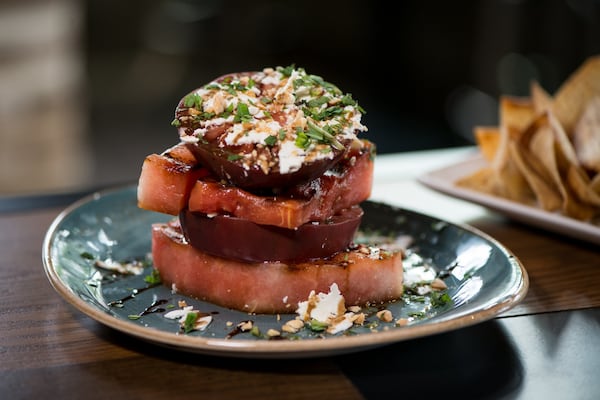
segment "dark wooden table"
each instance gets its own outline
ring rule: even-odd
[[[523,302],[493,320],[450,332],[402,342],[363,352],[329,357],[285,360],[218,358],[169,349],[140,341],[98,323],[72,307],[53,290],[44,273],[41,258],[42,239],[53,219],[74,198],[68,196],[40,197],[14,203],[0,202],[8,210],[0,215],[0,396],[5,399],[105,399],[116,398],[139,399],[179,398],[226,399],[302,399],[465,398],[600,399],[600,253],[598,246],[524,225],[460,200],[450,199],[419,186],[406,165],[419,161],[419,170],[462,156],[462,151],[441,151],[381,157],[372,199],[439,213],[442,202],[451,213],[451,219],[467,222],[498,239],[520,259],[529,274],[530,288]]]

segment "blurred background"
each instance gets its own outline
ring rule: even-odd
[[[379,154],[473,144],[473,126],[497,124],[497,101],[499,94],[528,95],[530,81],[536,79],[550,93],[589,56],[600,53],[600,0],[501,0],[452,2],[438,1],[398,1],[392,9],[388,2],[348,0],[255,0],[250,2],[233,0],[154,0],[128,2],[113,0],[5,0],[0,3],[0,195],[70,190],[135,182],[145,155],[166,149],[178,141],[177,133],[170,125],[176,104],[184,94],[225,73],[295,64],[338,85],[343,91],[352,93],[367,112],[362,121],[370,128],[364,136],[377,143]]]

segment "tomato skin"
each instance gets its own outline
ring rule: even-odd
[[[259,225],[244,219],[228,216],[219,216],[209,217],[204,214],[195,213],[185,210],[181,212],[179,218],[183,233],[190,245],[200,250],[216,256],[250,262],[278,261],[285,262],[298,262],[330,257],[335,254],[348,248],[360,224],[363,212],[359,206],[354,206],[344,210],[323,223],[307,223],[295,229],[290,229],[267,225]]]

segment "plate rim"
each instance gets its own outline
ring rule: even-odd
[[[467,158],[427,172],[418,176],[417,181],[423,185],[446,195],[471,202],[495,211],[529,225],[545,229],[552,232],[578,239],[590,243],[600,244],[600,226],[584,222],[555,213],[500,197],[477,191],[473,189],[459,187],[454,182],[459,178],[464,177],[482,167],[488,165],[486,159],[480,151]]]
[[[103,325],[142,340],[164,346],[207,355],[237,357],[270,358],[302,358],[349,353],[459,329],[492,319],[520,303],[524,298],[529,288],[529,278],[526,270],[520,260],[507,248],[497,240],[484,232],[470,225],[447,221],[413,210],[395,206],[380,202],[368,200],[372,203],[384,205],[393,209],[431,218],[470,232],[490,242],[500,250],[508,260],[513,271],[518,273],[520,279],[513,293],[502,293],[500,301],[489,307],[482,309],[473,309],[454,318],[393,329],[350,336],[332,336],[322,340],[277,341],[263,340],[240,340],[187,335],[159,330],[153,327],[136,324],[131,321],[119,318],[85,301],[72,290],[60,277],[52,259],[52,245],[58,228],[67,217],[84,205],[123,191],[135,189],[136,185],[132,184],[100,190],[85,196],[63,209],[50,224],[44,236],[42,247],[42,261],[45,273],[52,287],[61,297],[78,310]]]

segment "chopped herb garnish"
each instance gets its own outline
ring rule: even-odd
[[[185,126],[185,132],[180,132],[182,139],[207,144],[202,132],[212,132],[211,127],[219,126],[219,144],[224,150],[221,155],[231,161],[243,159],[245,168],[257,162],[258,151],[269,151],[268,147],[293,144],[306,151],[306,158],[298,161],[306,164],[315,158],[325,158],[331,156],[331,152],[343,151],[352,141],[356,132],[367,130],[359,123],[359,106],[350,93],[345,94],[335,85],[324,80],[321,76],[307,74],[304,69],[292,65],[266,68],[259,72],[247,74],[231,74],[207,84],[182,98],[176,117],[170,124],[179,129]],[[272,162],[261,165],[267,173],[285,160],[274,157]],[[266,133],[260,140],[253,132],[265,132],[265,128],[270,130],[277,124],[285,128]],[[229,156],[229,152],[240,153]],[[300,125],[300,130],[293,131]]]
[[[343,112],[343,108],[338,106],[333,106],[325,109],[318,113],[313,113],[313,115],[314,119],[319,120],[319,121],[329,119],[342,114]]]
[[[185,333],[189,333],[194,330],[195,330],[195,325],[198,318],[198,313],[196,312],[189,312],[186,316],[185,320],[184,320],[182,328]]]
[[[277,70],[279,72],[284,76],[286,77],[290,77],[292,73],[295,68],[295,64],[292,64],[284,68],[282,67],[278,67]]]
[[[194,108],[200,110],[201,110],[202,105],[203,101],[202,97],[198,94],[196,93],[192,93],[187,95],[184,99],[184,106],[188,108]]]
[[[416,319],[421,319],[425,317],[426,317],[426,313],[421,311],[415,311],[413,312],[409,312],[408,315],[410,317],[412,317]]]
[[[339,150],[343,150],[344,146],[335,138],[335,136],[325,130],[314,123],[310,119],[306,121],[309,129],[307,134],[311,137],[316,139],[322,142],[330,144],[334,147]],[[317,139],[318,136],[321,139]]]
[[[217,115],[216,114],[212,112],[203,112],[199,114],[194,116],[194,119],[199,121],[212,119],[213,118]]]
[[[352,95],[350,94],[346,94],[346,95],[342,97],[341,101],[343,105],[348,106],[348,105],[352,106],[356,105],[356,103],[354,99],[352,99]]]
[[[451,298],[447,292],[435,292],[435,291],[431,293],[431,302],[433,307],[442,307],[447,305],[451,305],[453,302],[452,298]]]
[[[297,132],[297,136],[295,142],[296,146],[300,148],[305,150],[306,149],[310,146],[310,139],[305,132],[301,130],[301,127]]]
[[[242,155],[231,153],[232,154],[228,154],[227,159],[229,161],[236,161],[242,159],[243,157]]]
[[[278,141],[276,136],[275,135],[271,135],[267,137],[266,137],[264,141],[267,146],[272,146],[276,144],[277,142]]]
[[[316,96],[314,97],[321,95],[323,92],[323,88],[319,86],[315,86],[317,87],[311,87],[309,92],[311,96]]]
[[[308,102],[308,106],[311,107],[319,107],[327,103],[330,99],[329,97],[325,96],[320,96],[319,98],[313,99]]]
[[[237,91],[247,91],[248,89],[247,87],[240,82],[236,81],[231,84],[231,87],[235,89]]]
[[[249,111],[248,106],[247,104],[243,103],[240,102],[239,104],[238,102],[236,114],[234,118],[234,122],[238,123],[241,122],[247,122],[251,121],[252,117],[252,116]]]
[[[310,324],[309,326],[312,331],[319,332],[326,330],[329,325],[328,323],[319,321],[315,319],[311,319]]]
[[[342,94],[341,90],[336,86],[333,84],[326,81],[321,77],[316,75],[308,75],[313,81],[327,90],[331,91],[334,94],[338,95]]]
[[[96,259],[95,258],[91,253],[87,252],[82,252],[80,255],[82,258],[90,260]]]
[[[157,285],[161,283],[161,278],[158,270],[156,269],[152,269],[151,273],[149,275],[145,276],[144,281],[149,284],[152,285]]]
[[[256,337],[262,337],[262,334],[260,330],[257,326],[253,326],[250,331],[250,334]]]
[[[131,314],[127,316],[128,318],[128,319],[132,320],[136,320],[140,318],[141,318],[141,316],[137,314]]]

